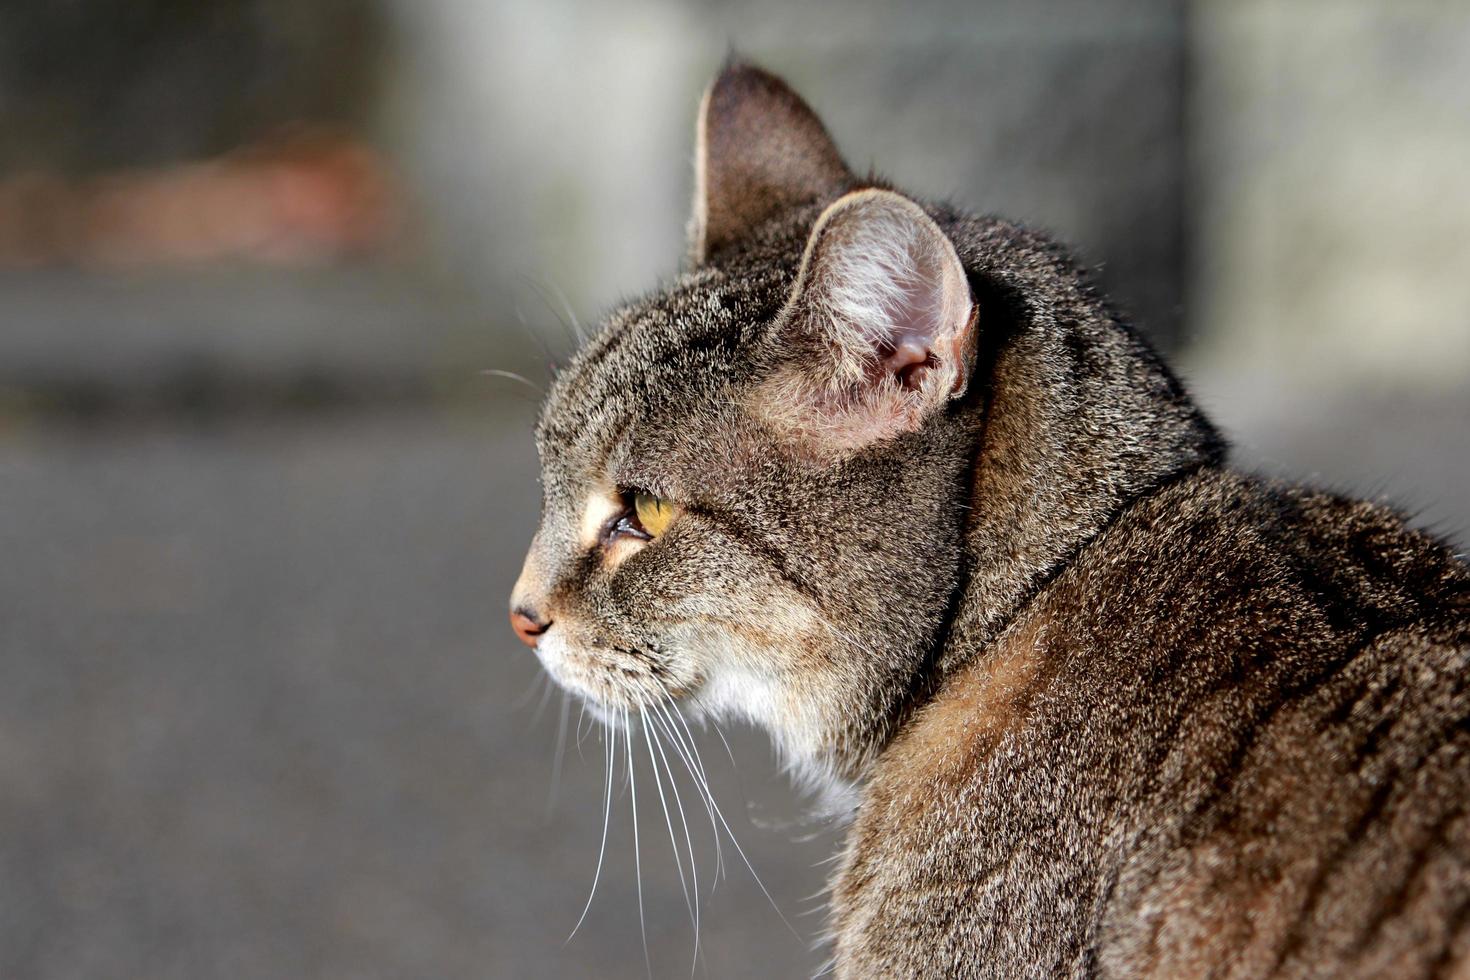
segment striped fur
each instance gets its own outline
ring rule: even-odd
[[[978,314],[962,396],[925,405],[918,424],[840,450],[803,445],[751,400],[782,372],[834,376],[789,308],[813,224],[838,195],[880,184],[832,172],[835,153],[816,119],[777,79],[738,64],[726,70],[705,102],[702,192],[734,195],[696,208],[696,267],[659,292],[621,308],[555,381],[538,424],[544,515],[514,600],[553,622],[537,651],[558,681],[610,714],[672,696],[692,712],[765,725],[800,778],[845,791],[855,810],[832,893],[831,944],[838,977],[1189,976],[1470,976],[1470,574],[1446,546],[1383,507],[1242,475],[1228,468],[1225,445],[1167,368],[1107,306],[1060,247],[1011,223],[923,205],[959,256]],[[681,507],[665,536],[611,554],[584,524],[630,487],[653,492]],[[722,133],[721,111],[739,120],[741,139]],[[821,165],[804,183],[801,160]]]

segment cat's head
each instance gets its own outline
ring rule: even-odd
[[[978,312],[955,249],[923,207],[889,190],[865,186],[847,170],[820,122],[782,82],[752,67],[725,69],[705,96],[699,115],[696,192],[691,234],[695,268],[667,289],[617,311],[553,383],[537,429],[543,488],[542,520],[512,598],[513,619],[555,680],[594,705],[617,710],[675,698],[699,712],[742,716],[767,726],[796,757],[819,757],[850,728],[851,716],[890,700],[931,644],[957,573],[965,426],[949,416],[965,392]]]
[[[616,311],[552,384],[537,429],[543,488],[542,518],[511,600],[512,622],[555,680],[609,717],[672,700],[697,714],[744,718],[768,728],[789,758],[836,776],[858,771],[934,660],[957,611],[975,512],[977,437],[998,390],[976,354],[982,337],[1015,315],[988,308],[994,283],[1047,275],[1054,257],[1043,245],[978,289],[974,240],[968,270],[955,245],[958,219],[849,172],[817,117],[781,80],[738,64],[724,70],[704,97],[698,120],[696,194],[690,231],[694,268],[666,289]],[[994,456],[995,582],[1023,582],[1068,549],[1099,509],[1080,506],[1049,515],[1050,531],[1015,517],[1056,456],[1002,431]],[[1051,417],[1033,391],[1053,368],[1066,385],[1077,343],[1047,340],[1059,353],[1037,348],[1035,378],[1016,375],[1015,414],[1027,414],[1051,449],[1097,437],[1107,426],[1071,408],[1055,421],[1073,435],[1041,430]],[[1042,315],[1088,300],[1083,289],[1050,286]],[[1062,458],[1056,465],[1086,478],[1085,467]]]

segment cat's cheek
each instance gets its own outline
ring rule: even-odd
[[[698,686],[691,691],[688,704],[698,715],[721,719],[739,719],[769,730],[788,759],[795,761],[817,756],[834,723],[832,714],[843,702],[839,691],[834,691],[828,673],[813,665],[814,651],[830,649],[830,642],[808,608],[797,603],[768,599],[764,604],[761,628],[733,631],[677,630],[669,634],[674,646],[686,655],[686,667],[700,678]]]

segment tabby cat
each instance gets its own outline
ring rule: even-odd
[[[544,484],[542,519],[511,601],[513,626],[555,680],[611,719],[645,716],[672,702],[696,717],[741,717],[766,728],[795,770],[852,802],[845,846],[831,889],[830,940],[837,977],[1369,977],[1470,976],[1470,572],[1444,544],[1377,505],[1230,470],[1225,443],[1160,359],[1102,300],[1060,246],[1013,224],[913,198],[848,169],[816,116],[782,81],[754,67],[733,63],[716,78],[700,106],[690,270],[668,288],[616,311],[552,384],[536,431]]]

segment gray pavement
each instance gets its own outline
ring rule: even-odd
[[[575,939],[565,944],[593,880],[602,821],[602,747],[595,732],[568,741],[552,805],[560,696],[538,711],[539,671],[505,626],[504,601],[537,514],[528,404],[474,411],[439,409],[276,418],[206,427],[177,424],[87,429],[5,421],[0,435],[0,861],[0,976],[22,978],[643,977],[628,797],[615,798],[608,859],[590,913]],[[1251,464],[1406,497],[1428,520],[1462,534],[1470,525],[1469,394],[1315,396],[1217,378],[1196,388],[1245,443]],[[718,798],[751,861],[802,940],[787,931],[726,842],[729,877],[708,895],[713,853],[705,818],[692,813],[703,895],[701,977],[810,976],[822,959],[807,947],[822,925],[816,902],[833,836],[812,825],[773,767],[762,736],[735,734],[736,770],[718,740],[701,742]],[[688,975],[693,936],[646,763],[638,774],[643,898],[653,976]]]
[[[616,801],[609,856],[593,907],[573,943],[565,945],[593,879],[602,819],[602,749],[594,733],[568,743],[557,800],[548,808],[560,698],[538,713],[540,673],[505,625],[506,596],[537,513],[528,409],[506,417],[438,415],[320,418],[301,424],[102,431],[12,428],[0,442],[1,648],[4,666],[0,705],[0,976],[46,978],[643,976],[627,796]],[[740,784],[775,803],[775,820],[801,815],[769,772],[765,743],[747,738],[734,745],[748,771],[736,776],[718,740],[703,750],[727,817],[782,909],[809,935],[817,921],[793,916],[823,877],[808,866],[828,851],[750,825]],[[710,977],[787,976],[817,962],[783,926],[742,867],[734,866],[702,910],[702,946]],[[641,818],[644,900],[655,976],[685,974],[693,942],[661,818],[645,784]],[[697,857],[714,860],[708,830],[694,825]]]

